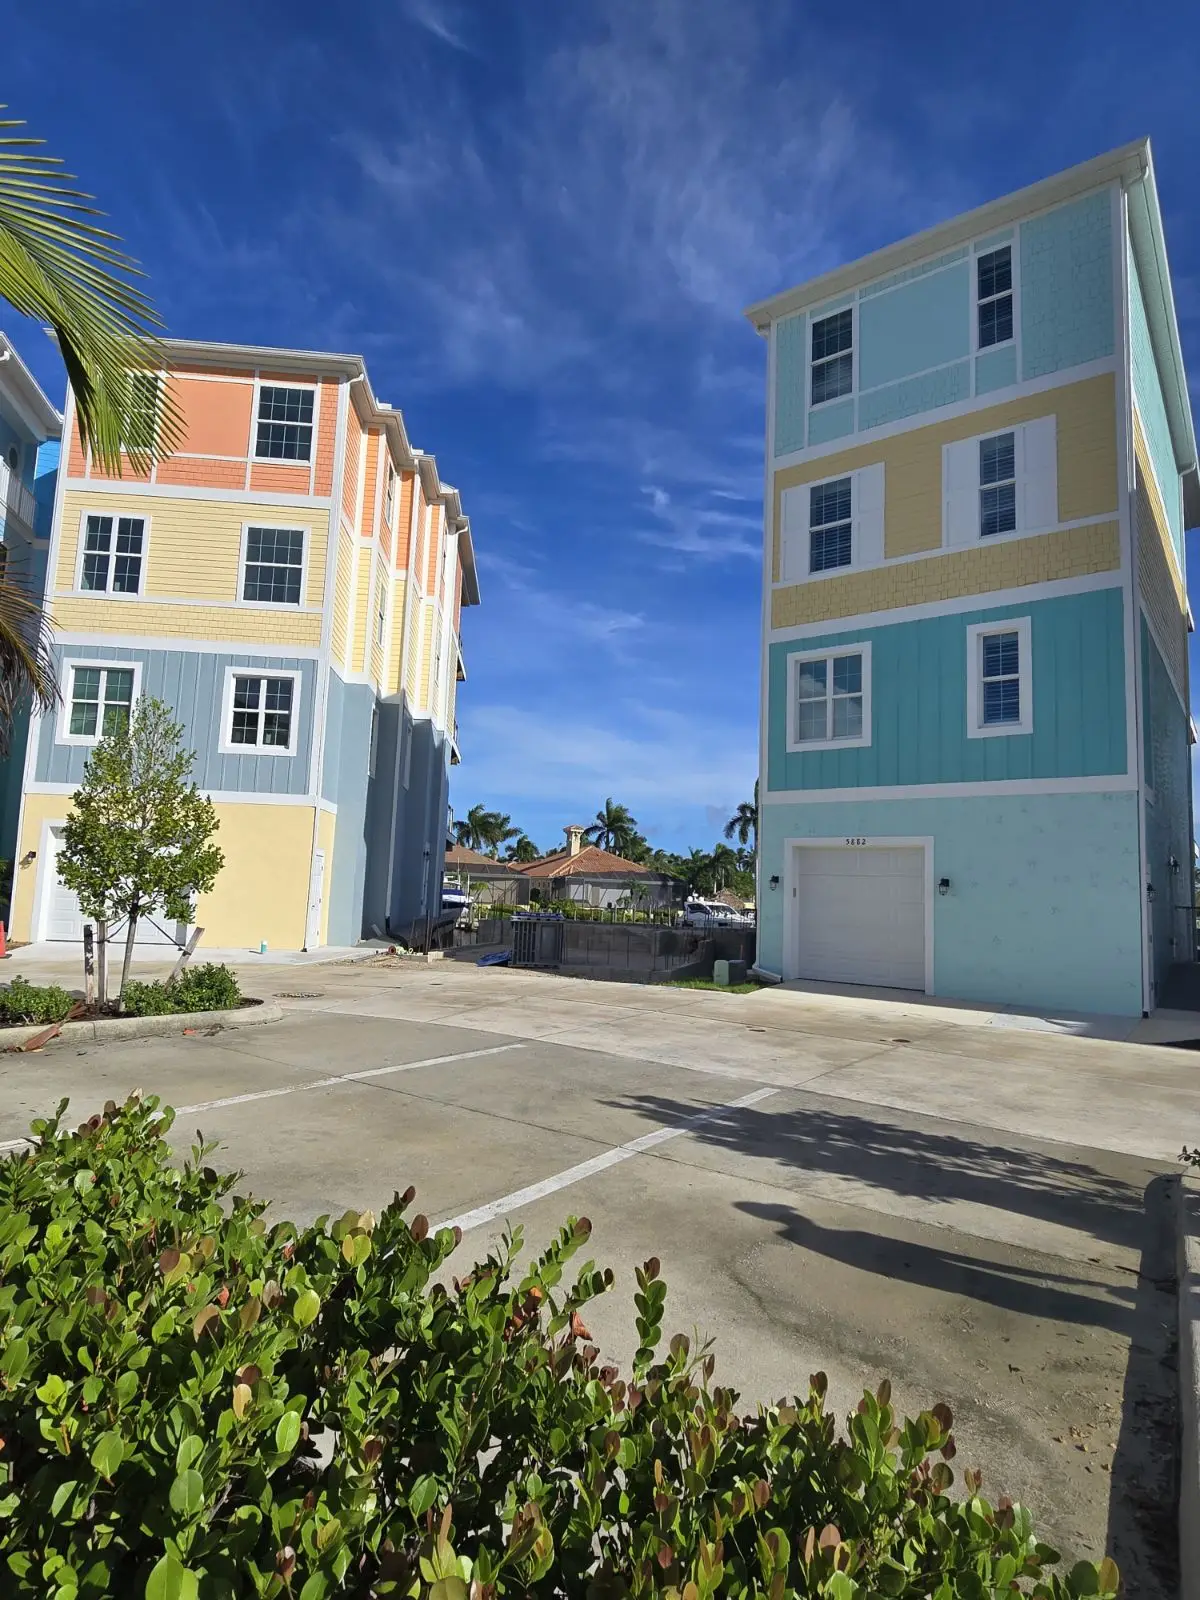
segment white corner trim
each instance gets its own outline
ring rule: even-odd
[[[225,667],[222,697],[221,718],[217,750],[224,755],[261,757],[294,756],[298,749],[302,684],[302,675],[298,670],[239,666]],[[236,677],[288,679],[292,682],[292,698],[289,727],[289,741],[287,746],[233,743],[231,739],[234,681]],[[266,714],[260,709],[259,717]]]
[[[966,629],[966,734],[968,738],[1029,735],[1033,732],[1031,618],[1026,616],[969,625]],[[983,642],[988,636],[1013,632],[1018,635],[1018,685],[1020,716],[1017,721],[990,724],[984,723]]]
[[[829,649],[789,653],[787,659],[786,704],[787,714],[786,749],[789,754],[801,754],[822,751],[861,748],[872,743],[871,692],[871,642],[863,641],[840,645]],[[832,717],[832,665],[836,659],[857,654],[862,657],[862,733],[856,738],[836,738],[831,736],[819,741],[799,741],[795,736],[798,705],[797,684],[798,670],[805,663],[824,660],[828,663],[825,703],[827,707],[827,727]]]

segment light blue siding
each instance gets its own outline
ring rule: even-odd
[[[367,816],[369,791],[372,785],[369,773],[371,719],[376,703],[374,690],[367,684],[346,684],[331,669],[326,717],[326,743],[322,783],[322,796],[337,805],[332,870],[328,883],[329,908],[328,941],[331,945],[351,945],[363,935],[363,896],[368,867]],[[379,870],[386,872],[386,854]]]
[[[768,789],[772,791],[993,781],[1125,773],[1127,764],[1122,590],[1114,588],[999,608],[981,609],[771,645],[769,666]],[[786,748],[787,661],[790,655],[858,642],[871,642],[872,744],[863,747],[789,753]],[[1029,735],[967,738],[967,627],[1024,615],[1031,618],[1033,730]]]
[[[1162,986],[1173,963],[1192,959],[1191,786],[1187,715],[1174,690],[1164,664],[1143,617],[1142,630],[1145,781],[1154,798],[1145,802],[1147,869],[1155,893],[1151,904],[1152,946],[1152,973],[1157,990]]]
[[[35,533],[39,538],[46,539],[50,538],[53,507],[61,449],[61,440],[56,439],[42,442],[37,453],[33,485],[37,509]]]
[[[997,349],[985,351],[976,357],[976,394],[980,395],[1014,385],[1017,380],[1016,348],[1013,343]]]
[[[807,367],[806,318],[804,313],[781,320],[776,327],[776,379],[774,452],[779,455],[802,449],[805,443],[805,411],[807,395]]]
[[[1113,355],[1115,336],[1113,280],[1111,195],[1105,190],[1022,223],[1020,233],[1020,272],[1019,283],[1023,381]]]
[[[1010,227],[998,231],[975,242],[975,255],[991,252],[1014,238],[1014,229]]]
[[[55,648],[58,662],[142,663],[141,693],[165,700],[183,726],[185,746],[196,751],[194,779],[203,790],[303,794],[309,792],[315,665],[311,659],[265,657],[251,655],[62,644]],[[296,753],[292,755],[237,755],[220,753],[221,719],[226,670],[231,667],[268,671],[296,671],[300,673]],[[92,747],[57,742],[58,717],[54,714],[41,721],[34,777],[40,782],[79,783]]]
[[[920,277],[886,294],[864,300],[859,306],[859,384],[866,391],[966,358],[970,351],[970,265],[964,261],[935,274]]]
[[[1131,365],[1134,395],[1146,437],[1147,445],[1164,502],[1172,537],[1182,570],[1183,562],[1183,539],[1181,489],[1161,382],[1154,354],[1141,284],[1135,259],[1129,252]]]
[[[785,840],[790,838],[933,837],[933,879],[949,878],[950,892],[933,896],[934,990],[939,996],[1011,1005],[1137,1016],[1141,1011],[1141,902],[1136,793],[1117,792],[764,806],[760,812],[761,892],[758,910],[758,960],[767,971],[782,970],[785,917],[796,914],[785,892]],[[782,881],[775,891],[767,886],[773,873]]]
[[[809,446],[827,442],[853,433],[855,426],[853,398],[826,403],[809,412],[808,441]]]
[[[899,271],[860,290],[860,300],[865,300],[899,286],[938,271],[954,262],[965,260],[968,254],[967,248],[963,247],[947,253],[933,260]]]
[[[862,395],[859,401],[859,429],[863,431],[968,399],[970,388],[970,361],[964,360],[955,364],[883,387]]]

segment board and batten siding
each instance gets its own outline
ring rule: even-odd
[[[969,611],[773,644],[769,656],[768,791],[811,790],[1125,774],[1127,766],[1123,616],[1123,590],[1113,587],[1064,597]],[[841,750],[834,747],[787,752],[787,682],[789,657],[859,643],[871,645],[871,743]],[[983,738],[967,737],[967,629],[975,623],[999,623],[1022,616],[1031,618],[1033,723],[1031,734]]]
[[[60,643],[55,649],[65,701],[70,693],[69,672],[71,661],[112,664],[141,663],[140,693],[166,701],[182,725],[184,746],[197,752],[192,776],[203,791],[308,794],[316,664],[312,659],[265,657],[248,654],[188,651],[171,651]],[[222,711],[226,672],[229,667],[263,672],[294,671],[300,673],[295,755],[229,754],[220,752]],[[55,713],[40,720],[34,775],[37,782],[79,784],[93,746],[58,742],[59,715]]]

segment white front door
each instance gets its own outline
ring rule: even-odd
[[[926,917],[925,849],[918,847],[813,846],[795,847],[793,872],[794,970],[790,977],[925,991],[926,985],[925,921]]]
[[[77,896],[60,881],[57,868],[58,856],[62,841],[62,827],[57,825],[48,830],[48,858],[43,870],[48,873],[48,877],[38,937],[50,941],[82,942],[84,919]],[[172,945],[186,941],[186,928],[181,924],[167,922],[159,912],[150,917],[141,917],[134,940],[137,945]],[[109,932],[113,942],[124,943],[125,931],[123,922]]]
[[[316,849],[313,856],[306,923],[305,949],[315,949],[320,944],[320,933],[325,863],[325,851]]]

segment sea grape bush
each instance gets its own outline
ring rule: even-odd
[[[746,1414],[732,1391],[715,1385],[712,1353],[678,1335],[663,1344],[666,1292],[656,1260],[638,1270],[634,1303],[639,1345],[628,1377],[602,1361],[583,1319],[589,1302],[613,1281],[589,1261],[567,1282],[567,1264],[590,1236],[587,1220],[569,1221],[539,1257],[522,1266],[520,1233],[447,1287],[434,1278],[459,1241],[410,1211],[414,1193],[398,1194],[377,1219],[364,1210],[302,1228],[266,1221],[262,1202],[234,1194],[235,1178],[211,1170],[203,1144],[177,1169],[165,1139],[173,1113],[136,1096],[71,1130],[58,1115],[33,1125],[34,1143],[0,1164],[0,1591],[6,1595],[206,1600],[228,1597],[418,1596],[426,1600],[488,1600],[492,1597],[833,1597],[932,1597],[936,1600],[1115,1595],[1118,1574],[1109,1560],[1054,1574],[1060,1558],[1037,1540],[1023,1506],[985,1500],[973,1472],[952,1497],[954,1438],[944,1405],[900,1423],[884,1382],[837,1431],[818,1373],[801,1398]]]

